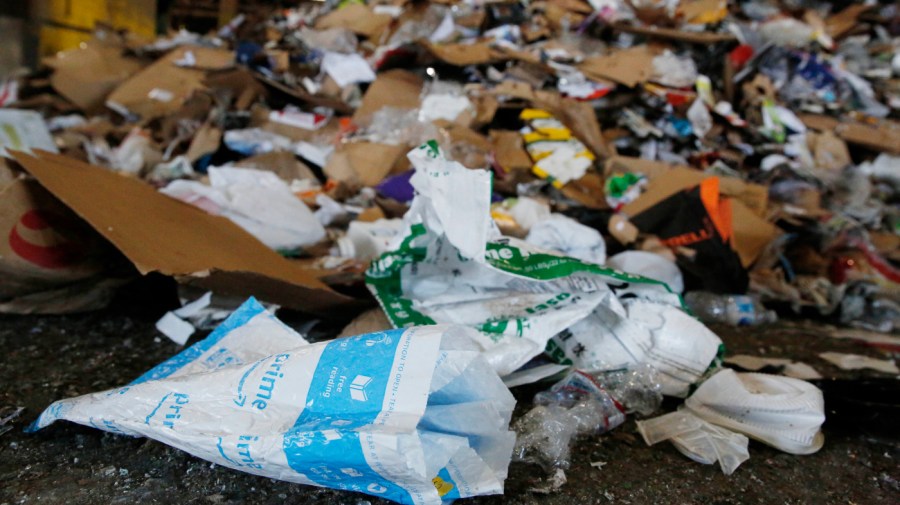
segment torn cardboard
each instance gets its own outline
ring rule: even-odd
[[[121,47],[105,43],[95,38],[76,48],[60,52],[53,57],[44,59],[43,63],[54,70],[50,80],[52,87],[61,95],[84,111],[93,112],[101,108],[109,94],[123,82],[144,67],[144,63],[135,58],[123,56]]]
[[[841,120],[827,116],[814,114],[799,114],[798,116],[807,127],[816,130],[831,130],[839,137],[849,143],[869,148],[878,151],[896,154],[900,154],[900,122],[889,120],[880,120],[872,124],[867,124],[850,120]]]
[[[407,169],[409,165],[405,155],[409,148],[403,144],[399,146],[367,142],[346,143],[338,148],[330,158],[323,170],[328,177],[352,186],[375,186],[389,175],[399,173]]]
[[[384,107],[394,107],[402,109],[414,109],[420,107],[420,97],[424,81],[418,76],[405,70],[395,69],[380,73],[375,81],[368,87],[360,105],[353,115],[354,121],[358,122],[362,119],[367,117]]]
[[[180,282],[205,288],[230,296],[255,296],[269,302],[303,311],[324,312],[355,304],[352,299],[331,290],[320,279],[324,271],[302,268],[274,252],[226,218],[211,215],[199,209],[163,195],[145,183],[92,165],[42,151],[36,157],[16,152],[16,158],[45,188],[73,210],[121,251],[141,273],[158,272],[176,277]]]
[[[655,53],[648,45],[639,45],[606,55],[587,57],[577,68],[589,78],[596,78],[609,80],[629,87],[633,87],[650,79],[653,73],[653,60]]]
[[[351,31],[358,35],[377,40],[392,23],[393,18],[387,14],[377,14],[369,7],[365,5],[350,3],[323,16],[316,20],[315,28],[319,30],[325,30],[333,28],[343,28]]]
[[[249,157],[239,161],[234,164],[235,167],[248,168],[267,171],[275,173],[278,177],[288,182],[295,180],[316,180],[315,174],[307,165],[298,160],[292,152],[286,151],[275,151]]]
[[[234,65],[234,56],[232,52],[222,49],[194,46],[182,46],[170,52],[123,83],[108,96],[106,102],[107,106],[119,112],[134,114],[145,120],[156,118],[178,111],[194,92],[207,89],[204,83],[207,71],[221,70]],[[195,63],[190,67],[176,65],[177,61],[184,59],[187,53],[192,53]]]
[[[467,44],[458,43],[448,44],[439,44],[425,43],[426,49],[438,59],[446,63],[457,66],[462,66],[484,64],[499,60],[498,53],[492,50],[489,43],[485,42],[477,42],[479,43]]]

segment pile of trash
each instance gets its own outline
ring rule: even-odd
[[[124,388],[56,402],[34,423],[37,429],[61,418],[117,433],[150,437],[231,468],[302,483],[359,491],[405,503],[425,503],[501,492],[510,460],[538,463],[550,472],[566,470],[571,440],[612,430],[634,412],[645,418],[659,412],[663,395],[686,399],[681,409],[637,424],[648,445],[668,439],[689,458],[733,472],[748,456],[748,436],[793,454],[809,454],[822,447],[822,391],[802,380],[726,369],[723,341],[703,323],[761,326],[785,317],[811,317],[882,333],[900,332],[900,44],[896,4],[701,0],[549,0],[538,2],[304,2],[292,8],[246,11],[213,34],[178,31],[151,41],[101,25],[90,42],[46,58],[39,69],[0,81],[0,232],[9,239],[0,242],[0,312],[52,314],[102,309],[130,279],[153,272],[175,278],[185,293],[209,293],[160,319],[158,329],[183,346],[198,328],[217,330]],[[350,323],[337,340],[312,345],[264,309],[283,307]],[[554,384],[535,398],[534,408],[512,423],[511,388],[540,381]]]

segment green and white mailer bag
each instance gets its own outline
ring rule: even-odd
[[[511,373],[545,350],[558,361],[572,363],[578,368],[594,372],[620,369],[646,362],[659,369],[664,394],[686,396],[689,386],[700,379],[715,359],[722,341],[700,322],[681,311],[681,299],[662,282],[543,251],[520,240],[501,236],[490,216],[491,174],[484,170],[471,170],[446,159],[433,141],[411,151],[408,156],[416,170],[411,182],[417,193],[405,218],[409,230],[400,244],[371,263],[365,281],[395,327],[400,328],[438,323],[463,325],[479,330],[471,335],[487,360],[502,377]]]
[[[374,333],[310,345],[251,298],[204,340],[156,367],[126,387],[54,402],[29,429],[36,430],[62,419],[120,434],[149,437],[225,467],[280,480],[365,493],[407,504],[436,504],[457,498],[502,493],[515,437],[508,427],[515,400],[472,343],[468,327],[427,326]]]

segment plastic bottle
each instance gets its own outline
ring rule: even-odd
[[[750,296],[742,295],[723,295],[701,291],[694,291],[684,295],[685,302],[692,312],[700,319],[705,322],[717,322],[737,326],[757,325],[777,322],[777,316],[774,311],[768,310],[756,299]]]
[[[625,419],[625,409],[589,375],[580,371],[574,371],[547,391],[539,392],[534,399],[535,407],[516,422],[515,429],[518,435],[514,452],[514,460],[539,464],[548,470],[555,468],[568,468],[571,444],[574,439],[580,436],[607,432],[622,424]]]
[[[339,238],[336,243],[337,247],[335,253],[341,257],[354,258],[363,262],[372,260],[388,250],[390,244],[397,235],[402,232],[403,222],[399,219],[380,219],[373,222],[354,221],[350,223],[347,234],[343,237]]]

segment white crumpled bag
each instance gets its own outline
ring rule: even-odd
[[[664,393],[685,396],[689,385],[699,379],[717,355],[721,341],[703,325],[680,310],[680,298],[661,282],[542,250],[523,241],[501,235],[490,218],[491,176],[486,170],[471,170],[445,159],[433,140],[410,152],[409,157],[417,171],[411,181],[417,193],[404,219],[410,229],[399,247],[372,261],[365,280],[395,328],[437,323],[466,325],[479,331],[472,334],[486,359],[502,377],[513,372],[546,349],[556,361],[573,362],[578,368],[605,370],[615,366],[649,363],[661,369]],[[622,335],[615,332],[620,325],[609,317],[626,318],[620,299],[633,298],[644,303],[642,317],[627,322],[629,333]],[[574,331],[579,324],[589,318],[607,322],[603,325]],[[599,359],[608,354],[613,355],[611,359]]]
[[[325,237],[325,229],[312,212],[297,196],[292,193],[289,186],[274,173],[260,170],[229,167],[210,167],[209,172],[210,186],[194,181],[177,179],[159,191],[165,194],[200,208],[211,214],[224,216],[251,234],[272,249],[288,251],[315,244]]]
[[[29,429],[33,431],[63,419],[118,434],[149,437],[225,467],[280,480],[361,492],[407,504],[438,504],[445,500],[502,492],[515,437],[508,427],[515,400],[500,380],[472,347],[465,327],[432,326],[379,332],[310,345],[251,298],[204,340],[154,368],[126,387],[58,401],[45,410]]]

